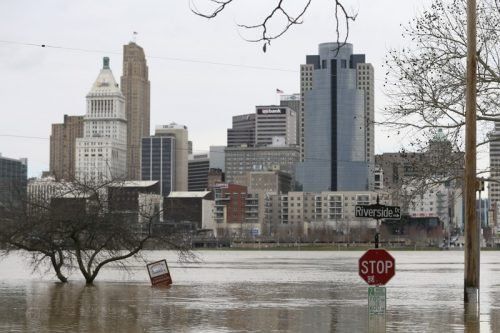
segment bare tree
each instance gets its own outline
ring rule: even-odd
[[[255,38],[245,39],[250,42],[263,43],[263,52],[266,52],[267,48],[271,43],[271,41],[283,36],[293,26],[302,24],[304,16],[310,7],[312,0],[304,0],[302,5],[295,14],[291,8],[290,4],[287,8],[286,4],[292,2],[283,0],[276,0],[269,10],[262,19],[253,24],[237,24],[238,27],[257,33]],[[346,43],[349,33],[349,26],[351,21],[355,21],[357,14],[348,11],[341,0],[332,0],[334,8],[334,19],[336,23],[336,31],[337,41],[342,45]],[[196,0],[190,0],[191,11],[197,15],[209,19],[213,19],[221,13],[228,7],[234,4],[235,0],[203,0],[207,8],[199,9]],[[345,23],[345,32],[344,37],[341,37],[341,22]],[[280,27],[273,29],[277,22]],[[279,24],[280,19],[284,22]]]
[[[413,195],[417,195],[426,191],[429,187],[441,183],[455,183],[458,188],[462,184],[464,157],[461,152],[464,148],[465,113],[466,59],[467,55],[466,20],[466,0],[437,0],[403,28],[403,36],[409,44],[404,48],[391,50],[388,54],[385,65],[386,69],[385,90],[390,102],[384,113],[384,119],[380,122],[400,133],[404,133],[409,142],[404,150],[409,151],[407,164],[419,171],[412,178],[405,181],[414,187]],[[489,135],[494,121],[500,120],[500,28],[500,2],[496,0],[485,0],[478,3],[477,12],[478,69],[477,90],[478,147],[483,150],[489,142],[498,139]],[[433,157],[411,162],[412,157],[426,151],[430,139],[434,137],[440,132],[450,144],[447,152],[438,152]],[[488,172],[488,168],[478,171],[478,176]],[[413,198],[409,197],[404,199],[408,202]]]
[[[388,125],[411,136],[413,149],[426,143],[427,139],[435,133],[436,129],[441,128],[457,149],[463,148],[463,137],[465,121],[465,97],[467,44],[466,37],[466,0],[437,0],[404,28],[403,37],[408,40],[410,46],[399,50],[391,50],[387,56],[385,88],[391,102],[385,111],[384,125]],[[478,52],[477,117],[479,129],[490,129],[492,121],[499,120],[500,92],[500,19],[499,0],[485,0],[480,2],[477,9],[478,25]],[[478,146],[489,142],[484,130],[478,139]]]
[[[50,206],[50,201],[42,197],[32,200],[26,196],[26,189],[13,185],[11,188],[12,200],[5,202],[0,212],[0,241],[5,247],[4,254],[9,254],[12,250],[17,249],[23,250],[30,254],[32,266],[34,270],[41,268],[46,261],[49,261],[58,279],[62,282],[67,282],[66,274],[63,272],[63,268],[69,265],[71,260],[66,254],[66,246],[63,235],[61,233],[61,227]]]
[[[62,268],[69,268],[73,263],[77,266],[87,283],[91,285],[104,266],[113,263],[126,270],[124,260],[134,257],[141,257],[141,252],[148,242],[154,242],[165,248],[177,250],[183,259],[190,255],[190,240],[182,229],[170,228],[160,228],[161,200],[154,200],[159,195],[151,194],[153,200],[141,202],[139,193],[128,188],[123,181],[107,181],[77,180],[70,183],[55,183],[56,191],[51,191],[50,195],[44,198],[36,197],[28,198],[24,209],[21,214],[5,214],[4,219],[10,227],[0,230],[1,240],[12,247],[33,253],[34,265],[38,265],[46,259],[50,259],[57,276],[61,281],[66,282],[67,278],[62,272]]]

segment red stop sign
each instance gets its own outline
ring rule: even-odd
[[[359,260],[359,275],[370,285],[385,285],[395,274],[395,260],[385,249],[370,249],[361,256]]]

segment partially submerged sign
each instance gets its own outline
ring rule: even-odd
[[[385,315],[386,311],[386,287],[368,287],[368,311],[369,315]]]
[[[395,260],[385,249],[368,249],[360,258],[358,264],[360,277],[370,285],[385,285],[395,274]]]
[[[393,219],[401,219],[401,210],[399,206],[388,206],[380,204],[372,204],[370,205],[355,205],[355,217],[363,217],[377,219],[382,219],[386,218]]]
[[[159,260],[161,261],[154,262],[147,265],[148,272],[150,277],[151,283],[154,286],[160,286],[158,285],[166,286],[171,285],[172,281],[171,277],[166,260]]]

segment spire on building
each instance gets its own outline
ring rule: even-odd
[[[103,61],[103,66],[90,91],[88,96],[106,95],[110,94],[114,95],[117,94],[121,96],[122,94],[118,84],[115,79],[109,65],[109,58],[104,56]]]
[[[103,57],[103,69],[110,69],[109,62],[109,57]]]

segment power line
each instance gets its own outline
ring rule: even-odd
[[[353,163],[364,162],[362,161],[352,161],[336,159],[326,158],[310,158],[307,160],[314,161],[319,161],[332,162],[332,161],[348,163]],[[49,140],[51,139],[46,137],[42,137],[30,136],[20,135],[0,134],[0,137],[8,137],[21,138],[32,139]],[[194,149],[193,152],[203,153],[220,154],[226,154],[225,152],[205,150],[198,150]],[[128,145],[120,143],[116,143],[116,145],[125,146],[137,149],[142,146],[136,145]],[[175,150],[182,151],[186,151],[189,149],[181,148],[177,148]],[[87,148],[91,148],[95,149],[103,146],[97,146],[88,146]],[[260,147],[247,147],[251,149],[259,148]],[[227,147],[230,148],[242,148],[240,147]],[[291,148],[290,146],[286,148]]]
[[[228,63],[204,60],[196,59],[192,59],[175,57],[153,56],[146,56],[146,58],[191,63],[208,64],[217,66],[221,66],[259,70],[278,71],[283,72],[298,73],[298,70],[293,70],[282,68],[240,64]],[[124,53],[115,51],[93,49],[79,48],[46,44],[40,44],[24,42],[4,40],[0,40],[0,43],[23,46],[36,47],[56,49],[88,53],[111,54],[121,55]]]
[[[51,138],[43,137],[29,136],[19,135],[1,134],[0,133],[0,137],[11,137],[18,138],[35,139],[39,139],[48,140]]]

